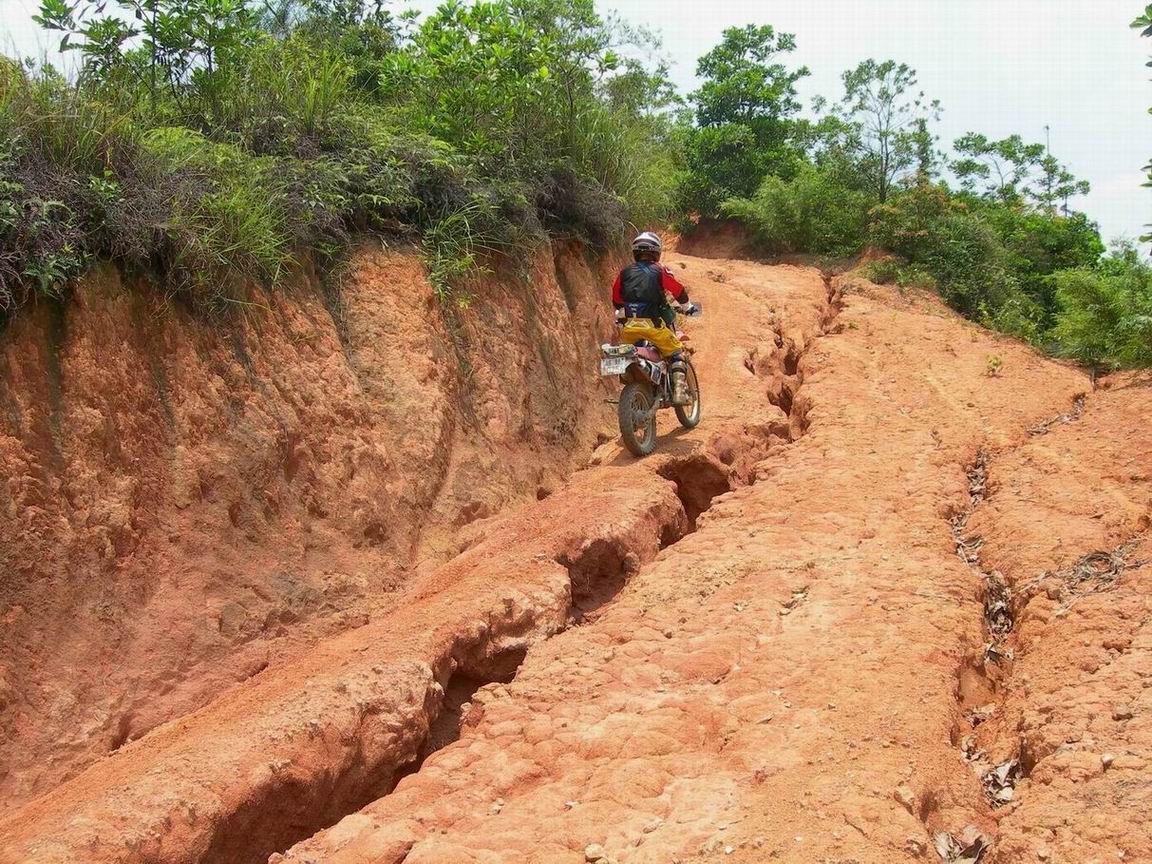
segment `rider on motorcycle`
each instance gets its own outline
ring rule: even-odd
[[[695,308],[690,302],[687,291],[659,261],[662,247],[660,238],[655,233],[645,232],[633,239],[632,248],[635,261],[618,274],[613,287],[613,299],[617,320],[622,326],[620,337],[623,342],[633,344],[639,341],[648,341],[657,349],[668,364],[671,375],[673,405],[687,405],[692,399],[687,391],[686,367],[682,359],[683,344],[674,331],[674,317],[664,315],[671,312],[664,295],[669,294],[676,298],[680,312],[691,314]]]

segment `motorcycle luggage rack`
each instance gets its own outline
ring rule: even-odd
[[[605,343],[601,345],[602,353],[607,356],[630,356],[636,353],[636,346],[629,344],[625,344],[617,345],[609,343]]]

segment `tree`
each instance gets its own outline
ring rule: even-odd
[[[926,117],[918,117],[913,124],[912,138],[916,151],[916,174],[918,182],[929,182],[935,179],[939,173],[938,165],[945,154],[935,148],[935,144],[938,139],[931,131]]]
[[[715,215],[721,202],[731,197],[751,197],[767,175],[793,176],[799,166],[802,157],[792,138],[797,126],[793,116],[800,110],[795,83],[810,73],[806,67],[791,69],[781,59],[796,48],[795,36],[776,33],[773,27],[750,25],[725,29],[722,41],[698,61],[697,72],[704,82],[690,97],[695,106],[696,128],[689,136],[686,147],[687,176],[683,191],[684,205],[705,215]]]
[[[799,109],[795,84],[810,73],[806,66],[792,71],[776,59],[781,55],[794,51],[797,45],[793,34],[776,34],[771,25],[725,29],[722,42],[698,60],[697,75],[706,80],[691,98],[696,105],[698,124],[704,127],[715,127],[734,122],[746,126],[763,136],[782,131],[782,124]]]
[[[1052,156],[1043,144],[1025,144],[1019,134],[1000,140],[991,140],[982,134],[970,133],[954,141],[954,148],[961,157],[953,162],[951,167],[965,189],[982,195],[986,198],[1014,206],[1037,207],[1053,214],[1062,200],[1067,215],[1067,200],[1074,195],[1085,195],[1091,190],[1088,181],[1079,180]]]
[[[613,109],[634,117],[667,119],[673,109],[683,106],[683,100],[669,76],[670,69],[666,60],[658,58],[649,65],[635,58],[625,58],[621,61],[618,73],[603,81],[600,88],[609,106]]]
[[[1105,249],[1097,226],[1082,213],[1073,212],[1066,216],[1044,210],[1028,209],[1005,205],[999,201],[980,199],[971,203],[974,210],[995,229],[1003,244],[1007,265],[1016,275],[1022,290],[1040,307],[1042,314],[1040,321],[1044,328],[1052,326],[1060,309],[1052,280],[1047,277],[1061,270],[1095,267]]]
[[[64,33],[59,50],[79,50],[84,58],[84,76],[99,84],[121,69],[135,71],[134,59],[143,54],[150,99],[155,106],[160,85],[166,85],[169,97],[185,112],[193,100],[205,105],[211,122],[218,118],[221,92],[226,75],[221,65],[266,35],[259,25],[259,17],[244,0],[114,0],[121,14],[106,13],[108,0],[79,0],[70,4],[64,0],[42,0],[39,14],[33,18],[43,27]],[[136,37],[140,37],[140,47],[134,47]]]
[[[382,76],[386,97],[410,108],[412,121],[425,124],[431,133],[508,169],[518,163],[535,164],[556,153],[563,146],[581,105],[594,98],[594,71],[617,63],[608,48],[608,34],[589,0],[519,0],[470,4],[449,0],[423,22],[404,49],[387,58]]]
[[[836,109],[837,124],[832,127],[833,138],[827,146],[831,152],[852,161],[864,185],[880,203],[886,202],[894,187],[917,170],[928,175],[934,170],[933,141],[929,124],[939,118],[941,109],[938,101],[926,101],[924,93],[915,91],[917,84],[916,72],[908,66],[891,60],[880,62],[869,59],[842,74],[845,92]]]
[[[399,23],[386,8],[386,0],[275,0],[264,0],[265,7],[261,15],[261,27],[282,40],[301,38],[313,45],[315,52],[331,51],[346,60],[351,70],[351,84],[356,90],[372,96],[378,95],[380,88],[380,74],[385,58],[396,50],[399,33]]]

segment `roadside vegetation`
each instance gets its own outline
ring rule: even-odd
[[[169,290],[210,306],[243,301],[248,283],[276,284],[305,252],[332,257],[356,233],[376,232],[422,239],[434,282],[442,291],[490,252],[517,253],[547,229],[602,245],[618,239],[628,224],[664,218],[670,210],[671,174],[651,140],[664,134],[660,113],[670,98],[651,37],[598,17],[590,0],[501,0],[474,4],[448,3],[423,21],[364,0],[286,0],[274,7],[237,0],[43,0],[39,20],[80,65],[73,77],[34,63],[0,59],[0,308],[12,311],[36,295],[57,295],[98,256],[154,276]]]
[[[847,258],[871,248],[885,254],[866,268],[874,280],[934,289],[957,310],[973,319],[1099,369],[1152,364],[1149,270],[1131,243],[1120,243],[1107,253],[1096,225],[1071,203],[1089,191],[1089,183],[1073,176],[1043,144],[1028,142],[1017,134],[998,141],[972,131],[943,148],[934,130],[943,108],[920,91],[915,70],[894,61],[866,60],[841,75],[842,91],[831,99],[817,98],[809,115],[802,115],[794,85],[808,71],[787,61],[796,39],[764,27],[732,29],[697,70],[704,82],[692,98],[697,120],[686,149],[683,210],[701,217],[734,219],[744,224],[765,254]],[[714,142],[762,141],[758,161],[711,158],[723,149]],[[721,79],[714,80],[716,56],[726,57]]]
[[[720,218],[741,221],[766,254],[850,258],[870,248],[886,253],[868,266],[872,279],[935,289],[960,313],[1098,369],[1152,364],[1152,276],[1131,242],[1106,250],[1095,224],[1073,205],[1090,188],[1042,145],[1015,135],[995,141],[975,130],[944,147],[935,130],[943,108],[920,89],[915,70],[895,61],[865,60],[842,74],[840,91],[803,107],[796,87],[810,72],[792,60],[797,38],[766,25],[732,28],[696,64],[700,87],[683,98],[675,91],[653,35],[597,13],[591,0],[494,0],[447,3],[425,19],[370,0],[42,0],[39,20],[76,62],[71,75],[28,61],[0,60],[0,314],[9,314],[35,296],[57,296],[97,258],[109,258],[198,305],[213,308],[244,303],[251,284],[275,285],[307,255],[324,265],[336,259],[354,236],[373,233],[420,240],[433,282],[442,294],[496,253],[517,257],[548,232],[607,248],[631,229]],[[1152,36],[1152,6],[1133,24]]]

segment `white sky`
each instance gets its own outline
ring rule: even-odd
[[[1144,7],[1144,0],[705,0],[617,0],[612,6],[598,1],[601,12],[615,10],[628,21],[645,24],[661,32],[676,82],[686,91],[694,86],[695,60],[718,41],[724,27],[749,23],[766,24],[797,35],[796,63],[807,65],[813,73],[800,87],[806,103],[812,95],[839,96],[839,73],[868,57],[906,62],[918,70],[922,90],[942,103],[945,112],[939,130],[944,144],[970,130],[998,138],[1019,132],[1027,141],[1044,142],[1044,125],[1050,125],[1053,154],[1094,187],[1089,196],[1073,203],[1099,222],[1105,238],[1140,235],[1152,220],[1152,189],[1142,188],[1144,166],[1152,157],[1152,84],[1144,64],[1152,52],[1152,39],[1142,39],[1127,25]],[[39,0],[0,0],[0,51],[39,56],[56,43],[30,20]],[[427,11],[437,0],[417,0],[412,4]]]

